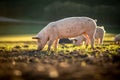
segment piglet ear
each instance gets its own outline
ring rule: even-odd
[[[41,39],[39,37],[35,36],[33,37],[31,38],[33,39]]]

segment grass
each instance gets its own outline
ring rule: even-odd
[[[19,35],[20,34],[16,35],[8,35],[0,36],[0,41],[36,41],[32,39],[32,36],[35,36],[37,34],[25,34]],[[104,39],[104,41],[113,41],[116,34],[108,33],[106,33]]]
[[[32,24],[28,23],[30,24],[26,23],[4,23],[0,22],[0,36],[4,35],[2,36],[7,35],[19,35],[23,34],[21,35],[27,34],[31,34],[39,32],[46,24],[34,24],[30,23]]]
[[[34,41],[32,38],[32,36],[36,36],[32,34],[33,35],[28,34],[30,35],[25,34],[27,35],[10,35],[0,36],[0,41]]]
[[[114,38],[115,34],[106,33],[103,46],[96,46],[96,49],[94,50],[90,49],[90,45],[86,50],[85,46],[75,46],[72,44],[59,44],[58,46],[58,50],[57,52],[51,51],[50,54],[45,50],[47,50],[47,46],[42,50],[44,51],[36,51],[37,45],[35,41],[30,38],[35,35],[31,34],[33,35],[13,35],[1,36],[0,39],[0,80],[42,80],[53,80],[51,79],[58,80],[69,80],[73,79],[78,80],[102,80],[104,77],[104,80],[118,80],[120,72],[119,65],[120,67],[120,46],[115,44],[112,42]]]
[[[0,42],[15,42],[26,41],[24,42],[29,41],[37,41],[33,39],[32,40],[32,36],[35,36],[35,34],[30,34],[32,35],[28,34],[30,35],[10,35],[0,36]],[[105,42],[109,41],[113,41],[114,39],[115,34],[107,33],[106,35],[105,33],[104,41],[107,41]]]
[[[49,80],[53,80],[51,79],[58,80],[69,80],[73,79],[78,80],[103,80],[101,79],[108,80],[119,80],[116,78],[119,78],[120,70],[118,67],[120,66],[120,46],[113,43],[114,37],[117,34],[107,33],[106,34],[104,40],[104,44],[101,46],[94,46],[97,48],[93,51],[90,47],[86,48],[84,47],[86,46],[75,46],[72,44],[59,44],[58,47],[58,51],[56,52],[53,51],[53,47],[52,46],[52,50],[49,54],[46,50],[47,50],[47,44],[45,47],[42,51],[36,51],[37,47],[36,40],[31,39],[33,38],[31,37],[36,35],[43,27],[43,25],[35,24],[13,24],[9,23],[7,24],[3,24],[0,28],[0,80]],[[106,32],[109,32],[109,28],[107,28]]]
[[[17,46],[19,46],[21,50],[24,49],[22,50],[28,49],[28,50],[32,49],[36,49],[37,47],[36,40],[32,39],[32,36],[36,36],[32,34],[33,35],[13,35],[7,36],[9,35],[5,36],[1,36],[0,39],[0,47],[5,47],[7,51],[8,50],[13,50],[11,49]],[[84,49],[85,49],[85,46],[74,46],[71,44],[59,44],[58,51],[64,50],[62,51],[66,52],[70,52],[75,50]],[[105,36],[104,41],[104,45],[107,45],[111,43],[112,44],[113,44],[113,41],[115,34],[107,33]],[[47,44],[44,49],[44,50],[48,50],[45,48],[47,48]],[[23,47],[26,46],[26,45],[30,46],[26,48],[27,47]],[[110,45],[112,46],[114,45]],[[108,47],[109,49],[109,46]]]
[[[0,39],[0,47],[6,47],[7,50],[11,50],[13,47],[18,46],[23,47],[21,46],[29,45],[29,48],[26,49],[33,49],[37,48],[36,40],[32,39],[32,36],[36,36],[32,34],[30,35],[31,34],[28,35],[11,35],[1,36]],[[81,49],[79,48],[84,49],[85,47],[86,46],[77,47],[73,48],[75,47],[71,44],[66,44],[62,45],[63,46],[59,45],[60,47],[59,46],[58,50],[62,50],[70,52],[71,51],[78,49]],[[115,34],[107,33],[104,38],[104,43],[107,44],[108,42],[108,45],[110,41],[111,43],[114,39]],[[45,50],[47,47],[46,45]],[[23,49],[25,48],[20,48]]]

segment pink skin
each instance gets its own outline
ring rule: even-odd
[[[120,34],[119,34],[115,36],[114,40],[115,44],[120,44]]]
[[[91,42],[91,47],[94,48],[94,35],[96,28],[96,23],[93,19],[86,17],[69,17],[71,18],[67,18],[53,22],[50,23],[45,27],[34,37],[32,38],[34,39],[38,39],[38,50],[42,50],[48,41],[48,51],[52,50],[51,49],[51,46],[54,42],[54,48],[55,52],[57,50],[57,46],[59,41],[59,39],[65,38],[69,38],[78,36],[83,34],[88,37]]]
[[[98,45],[102,45],[105,32],[104,28],[103,27],[100,27],[96,28],[95,38],[97,41],[97,43]],[[89,40],[88,35],[87,37],[84,35],[80,35],[82,36],[76,37],[73,39],[76,40],[73,44],[77,45],[81,45],[83,42],[84,40],[87,47],[90,42],[91,41],[87,41]]]

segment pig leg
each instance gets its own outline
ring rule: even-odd
[[[87,32],[88,35],[91,42],[91,46],[93,50],[94,48],[94,32]]]
[[[52,50],[51,49],[51,47],[54,41],[55,41],[55,43],[57,43],[58,42],[57,37],[56,35],[52,35],[52,37],[51,35],[48,43],[48,51]],[[56,48],[57,48],[57,44],[56,44]]]
[[[48,49],[46,50],[50,51],[51,49],[52,43],[53,45],[54,40],[49,40],[48,45]]]
[[[88,45],[90,42],[89,36],[85,33],[84,34],[85,39],[86,38],[85,42],[86,46],[87,49]]]
[[[54,51],[57,51],[57,47],[59,42],[59,39],[56,39],[54,43]]]
[[[88,48],[89,42],[86,38],[85,44],[86,42],[86,48]]]
[[[104,37],[100,38],[100,45],[104,44],[103,43],[103,38]]]
[[[100,39],[98,37],[96,40],[96,45],[98,46],[100,43]]]

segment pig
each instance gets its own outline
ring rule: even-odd
[[[120,44],[120,34],[117,34],[114,39],[115,44]]]
[[[105,30],[103,26],[101,27],[97,27],[96,30],[95,35],[95,39],[96,39],[98,43],[96,44],[101,45],[103,44],[103,39],[106,31]],[[87,40],[84,36],[85,35],[83,35],[73,38],[69,39],[72,40],[74,45],[78,46],[83,44],[83,40],[85,43],[87,47],[89,43]]]
[[[69,18],[65,18],[57,21],[51,22],[39,32],[36,36],[32,37],[32,39],[37,39],[38,48],[36,49],[41,50],[42,50],[48,41],[48,49],[46,50],[50,51],[51,50],[51,46],[54,42],[54,48],[55,52],[57,50],[57,46],[59,41],[59,39],[66,38],[70,38],[79,36],[83,34],[86,38],[87,39],[90,41],[91,41],[91,46],[93,50],[94,48],[94,36],[96,29],[97,24],[96,23],[92,18],[86,17],[67,17]]]

